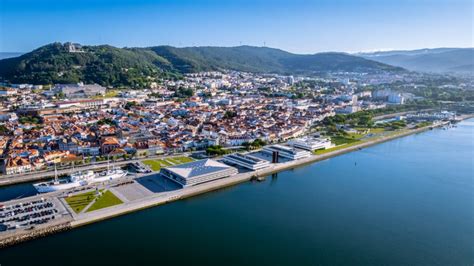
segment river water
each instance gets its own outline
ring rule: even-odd
[[[438,129],[392,141],[268,177],[264,182],[249,182],[229,188],[130,214],[1,250],[0,261],[1,266],[20,265],[271,265],[474,265],[474,120],[468,120],[449,130]],[[17,195],[29,190],[28,185],[19,185]]]

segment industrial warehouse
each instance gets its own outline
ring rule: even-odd
[[[233,165],[237,165],[253,171],[262,169],[267,167],[270,166],[270,162],[265,160],[260,159],[254,156],[249,155],[247,154],[236,153],[228,155],[227,155],[222,159],[225,163]]]
[[[160,172],[161,175],[179,184],[184,187],[191,186],[227,177],[237,174],[238,170],[235,168],[211,159],[206,159],[174,166],[170,167],[162,168]]]

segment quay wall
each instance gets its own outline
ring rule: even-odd
[[[33,229],[30,231],[25,231],[19,234],[14,234],[4,238],[0,240],[0,249],[4,248],[21,243],[27,241],[43,237],[68,230],[72,228],[70,222],[65,222],[60,224],[51,225],[47,227],[39,229]]]
[[[295,161],[291,161],[271,166],[267,168],[251,172],[243,173],[222,179],[192,187],[189,187],[174,191],[167,192],[116,206],[88,213],[74,220],[40,229],[34,229],[30,232],[26,231],[2,238],[0,238],[0,248],[2,248],[29,240],[64,231],[103,220],[108,219],[140,210],[175,201],[191,197],[205,193],[221,189],[249,181],[256,177],[263,177],[275,173],[309,164],[343,154],[402,137],[423,132],[435,126],[427,126],[417,129],[410,130],[399,134],[384,137],[365,142],[338,150],[319,155],[313,155],[309,157]],[[466,119],[474,117],[474,114],[461,118]],[[439,123],[438,128],[446,124],[440,124]]]
[[[71,222],[72,227],[78,227],[84,225],[118,216],[174,201],[221,189],[249,181],[253,178],[258,177],[263,177],[275,173],[313,163],[356,150],[374,145],[394,139],[423,132],[433,127],[431,126],[420,128],[370,141],[365,142],[339,150],[320,155],[313,155],[307,158],[283,163],[259,170],[245,173],[238,174],[233,176],[192,187],[188,187],[175,191],[168,192],[163,195],[159,195],[145,198],[141,200],[123,204],[118,206],[96,211],[85,217]]]

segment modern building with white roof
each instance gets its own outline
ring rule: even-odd
[[[223,161],[227,163],[232,165],[236,165],[252,170],[257,170],[265,168],[269,166],[270,166],[270,162],[247,154],[235,153],[232,154],[224,156]]]
[[[310,151],[313,151],[321,149],[327,149],[333,147],[333,145],[329,139],[323,138],[299,138],[288,141],[288,145],[292,146],[293,147],[302,149]]]
[[[211,159],[205,159],[179,165],[172,166],[161,169],[160,174],[173,181],[185,187],[191,186],[227,177],[237,174],[238,170],[235,168]]]
[[[309,151],[305,150],[277,144],[278,145],[272,145],[266,146],[263,148],[263,152],[273,154],[274,152],[278,153],[278,156],[289,159],[294,160],[305,158],[311,156],[311,154]]]

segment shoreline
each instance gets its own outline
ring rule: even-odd
[[[367,141],[318,155],[311,155],[310,157],[298,160],[275,164],[265,169],[243,173],[191,187],[184,188],[174,191],[163,192],[161,193],[107,208],[97,210],[93,212],[80,215],[75,215],[71,213],[67,223],[68,225],[65,230],[60,230],[61,232],[67,230],[123,215],[164,204],[182,199],[188,198],[243,183],[251,180],[256,177],[264,177],[276,173],[295,168],[300,167],[340,155],[372,146],[389,141],[411,135],[421,133],[436,127],[441,127],[450,122],[447,122],[436,125],[432,125],[395,134]],[[30,231],[26,231],[14,232],[0,237],[0,248],[4,248],[13,245],[29,240],[56,233],[59,230],[55,230],[53,225],[46,225],[43,227],[34,229]],[[474,115],[467,115],[460,118],[462,120],[473,118]],[[13,200],[17,202],[22,200]]]

